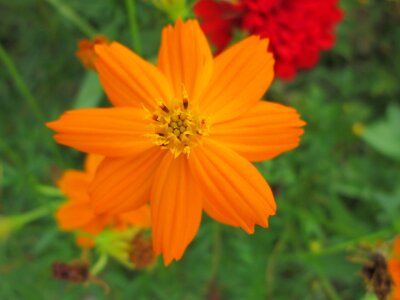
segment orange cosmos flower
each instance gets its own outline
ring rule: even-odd
[[[96,36],[93,40],[85,39],[80,40],[78,43],[78,50],[76,51],[76,55],[77,57],[81,62],[85,68],[95,70],[95,66],[96,54],[94,49],[96,45],[107,44],[108,44],[108,41],[106,37],[102,36]]]
[[[253,36],[242,41],[213,59],[208,43],[196,20],[190,20],[185,23],[179,20],[174,27],[168,26],[163,31],[157,66],[148,63],[119,43],[96,46],[96,68],[103,86],[115,108],[82,109],[67,112],[58,120],[47,124],[57,132],[56,141],[82,151],[97,153],[106,156],[99,168],[91,187],[94,208],[97,213],[111,215],[137,208],[150,201],[151,207],[153,245],[156,254],[163,254],[165,264],[181,258],[187,246],[193,239],[199,227],[203,209],[213,218],[225,224],[242,228],[249,233],[253,233],[255,224],[268,227],[268,217],[275,214],[276,206],[270,187],[250,161],[261,161],[269,159],[298,146],[303,123],[295,109],[278,104],[260,100],[272,81],[274,60],[271,54],[267,52],[268,40]]]
[[[96,235],[102,231],[107,225],[112,225],[115,230],[121,230],[126,229],[129,225],[133,225],[145,228],[150,227],[150,212],[148,206],[143,206],[135,210],[119,214],[113,218],[103,215],[96,214],[92,207],[92,202],[89,196],[89,187],[94,177],[97,167],[103,159],[103,156],[89,154],[85,162],[85,171],[70,170],[66,171],[57,184],[64,194],[68,197],[68,201],[59,208],[56,213],[56,219],[61,230],[69,231],[79,231],[92,235]],[[76,241],[78,245],[85,248],[89,248],[94,246],[94,241],[83,235],[78,235]]]
[[[393,253],[388,261],[388,269],[390,274],[392,278],[393,285],[392,287],[391,300],[400,300],[400,237],[397,237],[394,243]]]

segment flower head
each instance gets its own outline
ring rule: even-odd
[[[186,248],[198,231],[203,210],[213,218],[225,224],[242,228],[249,233],[253,233],[255,224],[268,227],[268,217],[275,214],[276,206],[270,187],[250,161],[260,161],[272,158],[298,146],[303,123],[295,109],[278,104],[260,100],[272,81],[274,60],[271,54],[266,51],[268,40],[250,36],[213,59],[208,43],[197,22],[190,20],[185,23],[178,20],[175,27],[168,26],[163,31],[157,66],[148,63],[119,43],[96,46],[96,68],[103,86],[114,108],[83,109],[67,112],[58,120],[47,124],[57,132],[55,139],[60,143],[84,151],[106,156],[98,168],[90,190],[93,208],[97,214],[112,216],[140,207],[150,201],[153,245],[156,254],[163,254],[165,264],[181,258]]]
[[[227,47],[232,38],[234,28],[240,28],[241,18],[244,12],[244,6],[237,1],[231,1],[201,0],[196,2],[194,9],[195,14],[201,18],[202,22],[201,26],[205,33],[216,47],[218,52],[219,52]]]
[[[149,235],[143,230],[137,227],[129,227],[125,229],[116,231],[114,230],[105,230],[95,238],[96,249],[100,255],[110,256],[129,269],[135,269],[152,268],[156,262],[154,253],[152,247],[151,235]]]
[[[326,0],[322,1],[314,0],[240,0],[235,3],[230,3],[226,1],[206,0],[199,0],[195,6],[195,12],[202,20],[202,25],[205,31],[210,34],[211,39],[220,50],[228,44],[235,27],[240,28],[252,34],[256,34],[270,39],[269,50],[273,52],[276,62],[275,69],[277,76],[283,79],[290,79],[294,77],[298,69],[311,68],[315,66],[318,60],[320,51],[329,49],[333,46],[335,38],[333,32],[335,25],[343,16],[337,5],[337,0]],[[218,13],[223,9],[224,14]]]
[[[97,45],[104,44],[108,44],[108,41],[106,37],[102,36],[96,36],[93,40],[85,39],[80,40],[78,43],[78,50],[76,51],[76,55],[77,57],[81,62],[84,67],[91,70],[95,70],[95,66],[96,54],[93,48]]]
[[[110,226],[115,230],[120,230],[125,229],[131,225],[138,229],[150,227],[150,212],[148,207],[144,206],[132,211],[127,212],[116,215],[112,218],[109,216],[96,214],[92,207],[92,202],[89,196],[89,188],[98,166],[103,159],[102,156],[90,154],[86,158],[84,171],[70,170],[66,171],[59,181],[58,185],[64,194],[68,197],[68,201],[59,207],[55,215],[60,229],[67,231],[77,231],[78,234],[76,240],[78,245],[85,248],[92,248],[95,244],[94,237],[104,230],[105,227]]]

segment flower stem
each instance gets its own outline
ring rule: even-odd
[[[268,259],[268,262],[266,270],[266,283],[267,299],[273,299],[274,283],[275,267],[277,263],[279,256],[284,248],[290,233],[290,227],[287,226],[279,239],[276,244],[273,248],[271,253]]]
[[[48,215],[52,212],[54,208],[51,206],[43,206],[31,211],[25,213],[21,215],[20,216],[20,220],[24,225]]]
[[[220,265],[221,255],[221,232],[220,225],[218,222],[214,222],[213,227],[213,247],[212,251],[213,251],[211,271],[211,281],[215,280],[217,276]]]
[[[59,13],[68,20],[83,33],[89,37],[94,37],[97,33],[97,31],[89,24],[76,13],[72,8],[68,6],[64,3],[59,0],[45,0],[49,3],[54,6]]]
[[[65,196],[60,189],[59,189],[55,187],[41,184],[37,184],[35,187],[35,190],[42,195],[47,197],[60,198],[62,199],[66,197]]]
[[[6,215],[0,216],[0,244],[7,240],[8,237],[14,232],[21,229],[26,225],[38,219],[48,215],[50,211],[49,207],[42,207],[22,214]]]
[[[378,238],[383,239],[391,237],[395,234],[395,230],[388,228],[390,229],[385,229],[349,240],[329,247],[322,248],[318,253],[304,252],[296,253],[292,255],[285,255],[284,258],[289,260],[294,259],[298,259],[304,257],[316,256],[320,256],[332,254],[341,252],[347,250],[352,247],[357,245],[361,242],[365,241],[374,240]]]
[[[10,162],[15,164],[16,165],[21,169],[25,169],[25,165],[21,158],[16,154],[15,149],[11,149],[13,148],[7,146],[4,139],[0,139],[0,154],[4,153],[3,154],[3,157],[7,157]]]
[[[47,121],[37,101],[32,94],[29,89],[18,70],[15,64],[11,58],[0,43],[0,59],[4,64],[10,75],[16,87],[26,101],[36,118],[40,124],[43,124]],[[47,137],[46,138],[49,145],[50,149],[52,149],[54,154],[61,165],[63,164],[63,160],[60,152],[55,143]]]
[[[338,294],[337,292],[329,280],[323,272],[318,266],[317,268],[317,272],[320,278],[322,286],[325,290],[326,294],[330,300],[339,300],[341,299]]]
[[[130,29],[132,41],[133,48],[136,53],[140,55],[142,50],[141,47],[139,28],[137,18],[136,5],[135,0],[125,0],[126,6],[127,8],[129,21],[130,25]]]
[[[39,122],[44,123],[46,120],[36,100],[30,92],[26,84],[22,78],[15,65],[11,58],[0,43],[0,58],[6,67],[15,85],[21,94],[25,99],[38,120]]]
[[[330,247],[325,248],[318,254],[327,254],[339,252],[343,250],[345,250],[360,243],[360,242],[369,240],[373,240],[377,238],[383,238],[383,236],[389,236],[394,231],[391,229],[384,229],[364,236],[358,237],[354,239],[334,245]]]
[[[108,256],[105,254],[101,254],[101,255],[97,261],[91,269],[90,272],[90,274],[94,276],[96,275],[103,270],[106,265],[108,260]]]

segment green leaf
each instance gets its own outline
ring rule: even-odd
[[[362,135],[362,139],[377,151],[384,155],[389,157],[400,161],[400,109],[398,106],[392,105],[387,110],[386,118],[377,122],[366,127]]]
[[[99,81],[97,73],[93,72],[88,72],[85,76],[82,84],[78,94],[74,102],[73,108],[77,109],[78,108],[86,108],[97,107],[103,96],[102,87]]]

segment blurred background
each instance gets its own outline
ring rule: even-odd
[[[400,0],[341,0],[340,5],[344,12],[344,19],[336,29],[337,41],[333,49],[322,54],[319,64],[312,70],[302,71],[290,82],[275,80],[265,98],[295,106],[308,123],[300,147],[273,160],[256,165],[274,189],[278,205],[278,214],[272,218],[268,229],[258,228],[253,236],[240,230],[221,225],[205,217],[199,232],[182,260],[165,269],[160,259],[153,270],[130,271],[112,262],[98,276],[111,287],[107,295],[99,284],[74,284],[52,278],[51,266],[54,261],[70,261],[81,256],[72,235],[58,230],[52,215],[46,216],[13,233],[7,238],[1,218],[57,203],[59,195],[52,188],[64,169],[81,168],[83,157],[81,153],[55,144],[43,122],[57,118],[66,109],[109,105],[99,85],[95,73],[86,71],[75,56],[77,42],[94,31],[132,47],[132,40],[125,1],[111,0],[95,1],[63,0],[0,0],[0,236],[0,299],[318,299],[361,299],[366,297],[366,288],[360,272],[362,266],[348,257],[359,255],[360,248],[373,247],[377,240],[390,241],[400,230]],[[136,6],[143,56],[153,61],[158,51],[161,28],[170,22],[167,15],[154,7],[150,1],[138,0]]]

